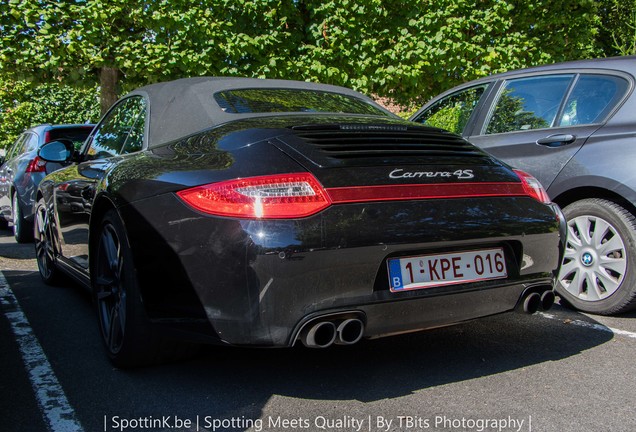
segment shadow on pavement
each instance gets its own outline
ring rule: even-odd
[[[0,229],[0,259],[5,258],[19,260],[33,260],[35,257],[34,243],[25,243],[17,244],[14,238],[11,230]]]
[[[502,373],[573,356],[609,341],[614,336],[609,332],[592,332],[579,326],[565,325],[563,321],[518,314],[506,314],[445,328],[369,341],[346,347],[335,346],[326,350],[294,349],[258,349],[205,347],[197,357],[187,362],[131,371],[113,370],[102,348],[90,296],[80,287],[47,287],[40,282],[37,272],[4,272],[10,283],[68,395],[70,403],[78,409],[80,420],[86,430],[103,430],[104,416],[138,417],[148,415],[172,414],[192,418],[196,416],[259,418],[265,405],[275,396],[336,403],[343,400],[369,402],[400,397],[425,389]]]

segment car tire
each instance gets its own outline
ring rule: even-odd
[[[12,196],[12,215],[13,229],[14,237],[17,243],[27,243],[33,241],[33,237],[32,226],[29,222],[24,219],[19,203],[17,192],[14,192]]]
[[[593,198],[577,201],[565,207],[563,212],[568,222],[567,243],[563,262],[557,278],[556,290],[565,305],[586,312],[604,315],[621,313],[636,308],[636,217],[624,207],[613,201]]]
[[[92,289],[97,310],[100,331],[104,345],[113,364],[120,368],[129,368],[153,365],[182,359],[193,355],[197,349],[196,345],[165,337],[148,319],[142,301],[130,248],[123,223],[115,210],[110,210],[105,213],[99,226],[91,269],[91,277]]]
[[[54,220],[46,207],[44,199],[40,199],[36,204],[36,208],[34,226],[34,239],[37,265],[41,277],[44,282],[49,285],[57,285],[61,277],[60,271],[56,264],[55,234]]]

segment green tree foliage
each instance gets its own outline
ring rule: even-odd
[[[48,83],[57,80],[72,84],[101,82],[103,109],[121,92],[146,83],[190,76],[221,75],[300,79],[343,85],[413,106],[458,83],[500,71],[544,63],[602,55],[597,38],[600,24],[599,9],[613,0],[408,0],[13,0],[4,0],[0,5],[0,76]]]
[[[34,125],[46,123],[57,124],[94,122],[98,120],[99,114],[98,95],[96,87],[85,89],[79,89],[57,84],[43,84],[35,87],[29,83],[0,80],[0,148],[5,148],[12,143],[23,130]]]
[[[598,39],[598,43],[600,48],[606,56],[626,55],[632,55],[636,54],[636,0],[599,0],[599,14],[602,24]]]
[[[594,42],[600,19],[595,15],[596,3],[592,0],[538,0],[533,2],[492,0],[413,0],[408,2],[393,0],[350,1],[346,0],[318,1],[298,1],[306,27],[303,43],[285,68],[301,78],[349,86],[378,96],[387,96],[403,104],[418,104],[459,83],[496,72],[545,63],[592,56],[597,54]]]
[[[108,80],[124,77],[124,90],[146,83],[196,75],[255,75],[257,70],[272,57],[289,49],[286,20],[294,1],[263,0],[259,1],[204,0],[194,2],[189,0],[9,0],[0,3],[0,74],[13,78],[50,82],[57,79],[74,84],[101,80],[102,90],[109,86]],[[102,93],[102,98],[112,102],[120,89],[116,86],[106,94]]]

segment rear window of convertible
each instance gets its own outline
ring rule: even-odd
[[[378,115],[388,116],[387,113],[362,100],[348,95],[304,89],[240,89],[215,93],[214,98],[224,112],[229,113],[270,113],[319,112]]]

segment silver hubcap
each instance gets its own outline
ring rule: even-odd
[[[562,286],[572,295],[584,301],[597,301],[602,300],[610,296],[618,290],[625,276],[627,265],[626,247],[617,230],[608,222],[598,217],[585,215],[574,218],[568,221],[568,232],[566,249],[563,263],[558,278]]]

